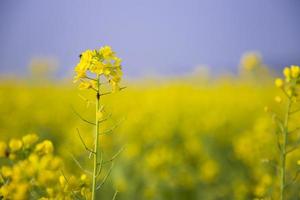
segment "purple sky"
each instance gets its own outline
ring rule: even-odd
[[[255,50],[260,51],[264,57],[266,63],[279,68],[291,64],[300,64],[300,0],[168,0],[108,0],[21,0],[0,0],[0,72],[21,74],[25,72],[31,57],[56,57],[60,63],[59,74],[68,75],[78,60],[79,53],[88,48],[97,48],[105,44],[111,45],[122,59],[125,72],[128,76],[136,76],[148,74],[184,74],[193,71],[194,67],[202,64],[209,65],[212,71],[223,69],[233,70],[237,65],[242,53]]]

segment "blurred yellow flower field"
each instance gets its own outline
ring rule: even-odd
[[[274,78],[263,64],[250,56],[249,64],[243,59],[240,76],[224,76],[217,78],[205,79],[195,76],[161,81],[153,80],[126,82],[126,90],[103,97],[102,101],[110,112],[112,120],[106,122],[100,127],[100,131],[114,130],[100,137],[100,145],[104,151],[103,160],[108,160],[114,156],[116,152],[121,152],[116,159],[111,174],[98,194],[101,199],[112,199],[114,191],[118,191],[118,199],[251,199],[279,199],[279,175],[276,168],[279,162],[277,145],[276,126],[272,112],[282,113],[281,105],[286,101],[274,101],[274,96],[282,95],[274,85]],[[0,195],[5,199],[51,199],[90,198],[90,176],[80,168],[90,169],[90,155],[85,150],[77,134],[78,128],[87,146],[93,146],[93,127],[79,119],[74,110],[87,119],[94,119],[93,91],[79,91],[67,81],[36,85],[27,80],[7,80],[1,82],[0,99],[0,122],[1,140],[0,144],[1,182]],[[300,152],[296,150],[291,153],[287,160],[287,178],[292,179],[299,169]],[[289,185],[286,193],[289,199],[298,199],[300,195],[297,184]],[[297,115],[291,119],[291,126],[297,129]],[[279,88],[283,87],[283,81],[276,78],[275,85]],[[110,164],[104,166],[104,172],[109,172]],[[24,150],[29,153],[25,155],[18,155]],[[39,169],[35,168],[35,162],[39,162]],[[83,163],[79,167],[78,162]],[[8,195],[19,195],[18,197]]]

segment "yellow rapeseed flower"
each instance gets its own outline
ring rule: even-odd
[[[81,54],[80,60],[75,69],[76,74],[74,77],[74,82],[77,82],[79,80],[99,80],[99,76],[104,76],[108,81],[111,85],[113,91],[119,90],[119,82],[121,81],[122,73],[121,68],[121,64],[122,60],[116,56],[115,52],[111,48],[110,46],[105,46],[97,50],[87,50]],[[85,81],[79,84],[79,89],[89,89],[95,86],[94,82],[89,82]],[[95,76],[96,74],[97,78],[88,76]]]
[[[62,174],[60,177],[59,175],[59,183],[62,185],[60,186],[65,186],[66,182],[65,178]]]
[[[298,77],[300,73],[300,69],[299,66],[293,65],[290,67],[291,75],[292,78],[297,78]]]
[[[115,53],[113,52],[110,46],[105,46],[101,48],[100,47],[99,53],[102,54],[103,58],[106,59],[111,59],[113,58]]]
[[[53,152],[54,148],[52,142],[48,140],[46,140],[36,145],[35,151],[40,153],[43,154],[51,154]]]
[[[23,143],[25,147],[29,147],[38,141],[39,137],[35,134],[27,134],[29,135],[25,135],[22,139]]]
[[[6,177],[11,177],[13,173],[12,169],[11,168],[7,166],[3,166],[1,169],[1,174],[4,176],[2,177],[8,178]]]
[[[15,152],[20,150],[22,148],[23,144],[21,140],[13,139],[11,139],[9,143],[9,147],[11,151],[11,152]]]
[[[275,86],[279,88],[283,87],[283,80],[281,78],[277,78],[276,80],[275,78]]]
[[[287,82],[291,81],[290,80],[291,75],[291,71],[289,67],[285,67],[283,71],[283,73],[285,77]]]

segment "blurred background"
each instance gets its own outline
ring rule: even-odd
[[[104,187],[98,194],[104,199],[111,199],[115,190],[119,190],[118,199],[203,199],[207,200],[224,199],[277,199],[278,175],[273,163],[278,162],[276,146],[275,127],[270,116],[264,112],[267,106],[281,113],[280,104],[274,101],[274,96],[281,93],[273,87],[274,78],[280,74],[284,66],[300,63],[300,11],[300,0],[253,0],[249,1],[229,0],[225,1],[209,0],[159,0],[145,1],[131,0],[123,1],[75,0],[28,1],[1,0],[0,8],[0,140],[7,141],[35,132],[43,139],[50,139],[54,144],[56,154],[61,157],[70,174],[77,176],[83,173],[72,159],[72,154],[87,168],[92,164],[76,133],[78,127],[89,146],[93,144],[92,127],[78,119],[72,107],[88,119],[94,119],[94,106],[81,98],[94,99],[90,92],[80,91],[72,84],[73,70],[79,60],[79,54],[86,49],[97,49],[104,45],[110,45],[123,60],[124,79],[122,84],[127,86],[126,90],[103,98],[103,103],[112,114],[112,120],[102,126],[103,131],[118,125],[112,134],[101,136],[101,143],[107,160],[122,147],[126,148],[117,159],[111,175]],[[296,162],[300,157],[300,151],[295,151],[288,159],[289,179],[298,170]],[[289,199],[300,199],[299,186],[295,184],[289,188]],[[0,165],[6,163],[0,159]]]
[[[129,0],[125,1],[106,1],[90,0],[86,2],[75,0],[58,1],[60,0],[44,1],[29,0],[20,2],[16,0],[3,0],[0,4],[0,44],[0,59],[1,73],[23,75],[31,60],[36,57],[56,60],[58,65],[58,75],[65,77],[69,75],[77,61],[77,57],[81,51],[90,48],[97,48],[106,44],[113,46],[123,60],[125,75],[131,77],[155,75],[178,75],[190,73],[198,66],[208,66],[213,73],[219,73],[225,71],[234,71],[234,67],[238,64],[241,55],[248,51],[259,51],[263,56],[266,64],[278,69],[284,65],[288,65],[299,62],[299,15],[300,2],[296,0],[268,0],[262,1],[258,0],[246,1],[230,0],[225,2],[206,0],[196,0],[182,1],[178,0],[148,1]]]

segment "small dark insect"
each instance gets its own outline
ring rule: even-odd
[[[7,148],[5,151],[5,157],[9,157],[10,152],[9,151]]]
[[[82,54],[80,54],[79,57],[80,59],[82,56]]]

